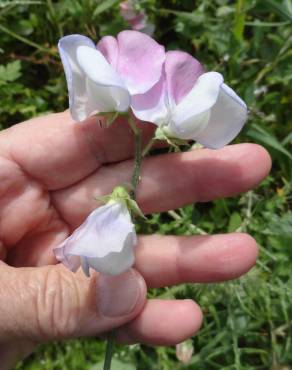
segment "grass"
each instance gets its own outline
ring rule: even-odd
[[[192,53],[210,69],[222,72],[226,80],[246,101],[250,109],[250,120],[238,141],[260,143],[268,149],[273,159],[272,173],[258,188],[238,197],[190,206],[164,214],[155,214],[139,227],[146,233],[189,235],[195,234],[240,231],[249,232],[255,237],[260,247],[260,257],[256,267],[246,276],[233,282],[209,285],[187,284],[148,292],[151,297],[193,298],[202,306],[205,316],[203,328],[192,340],[194,354],[189,364],[184,365],[177,360],[174,347],[153,348],[139,345],[117,348],[116,360],[129,364],[126,369],[149,370],[200,369],[243,370],[259,369],[286,370],[292,367],[292,210],[292,127],[291,116],[292,96],[290,87],[292,80],[291,48],[292,38],[292,5],[290,0],[219,0],[181,1],[143,0],[139,2],[156,26],[155,38],[170,49],[179,48]],[[118,1],[72,0],[74,1],[0,1],[0,8],[0,102],[1,124],[3,128],[33,116],[67,108],[66,88],[62,69],[56,48],[58,38],[64,34],[73,33],[85,34],[96,40],[106,34],[114,34],[127,27],[118,12]],[[69,370],[89,369],[104,358],[105,343],[94,339],[81,339],[62,343],[53,343],[40,346],[37,352],[15,368],[21,370]],[[120,362],[116,369],[123,369]]]

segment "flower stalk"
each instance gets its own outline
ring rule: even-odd
[[[135,124],[134,120],[130,116],[129,118],[129,124],[133,132],[135,139],[135,150],[134,163],[134,167],[131,182],[132,187],[131,196],[133,200],[136,200],[136,196],[138,183],[140,178],[141,167],[142,157],[142,140],[141,131]]]
[[[103,370],[109,370],[111,369],[111,365],[113,354],[114,347],[115,343],[115,331],[113,330],[111,331],[110,331],[108,340],[107,341],[106,348],[105,359],[104,363]]]
[[[136,125],[134,121],[130,115],[128,121],[133,132],[135,139],[135,146],[134,167],[131,182],[132,187],[131,194],[131,199],[136,200],[137,187],[139,182],[141,169],[142,155],[142,138],[141,131]],[[103,370],[111,370],[111,364],[115,342],[115,331],[113,330],[109,333],[109,337],[107,341],[106,348],[105,358]]]

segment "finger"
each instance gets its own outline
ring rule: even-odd
[[[145,280],[148,287],[154,288],[179,284],[188,282],[205,283],[224,281],[236,278],[242,275],[252,268],[256,262],[258,251],[257,245],[254,239],[246,234],[238,233],[224,235],[184,237],[170,236],[157,236],[159,235],[141,237],[140,241],[136,254],[135,268],[141,273]]]
[[[73,122],[68,111],[36,118],[10,128],[0,133],[0,155],[14,160],[25,172],[35,179],[37,179],[49,189],[58,189],[77,182],[99,168],[101,164],[121,161],[132,157],[134,150],[134,141],[132,132],[126,119],[119,118],[107,129],[100,125],[97,117],[92,117],[81,123]],[[138,124],[142,131],[143,145],[149,142],[154,130],[154,126],[150,124]]]
[[[82,274],[74,274],[60,265],[40,268],[21,268],[17,269],[9,267],[2,262],[0,266],[0,329],[0,342],[28,339],[35,342],[56,339],[95,335],[122,325],[139,314],[145,303],[146,290],[144,280],[136,271],[131,270],[118,277],[96,275],[89,279]]]
[[[0,241],[0,260],[4,260],[6,257],[7,252],[5,247],[3,243]]]
[[[202,323],[202,313],[198,305],[193,300],[178,300],[174,301],[170,300],[149,300],[142,312],[132,321],[117,330],[117,338],[120,342],[129,344],[138,342],[153,345],[173,345],[179,343],[193,335],[198,331]]]
[[[269,155],[263,147],[253,144],[241,144],[228,146],[220,150],[210,150],[206,149],[174,154],[168,154],[147,158],[143,161],[141,179],[138,189],[138,202],[144,213],[159,212],[177,208],[196,201],[207,201],[222,197],[231,196],[247,190],[255,186],[268,174],[271,164]],[[114,165],[104,167],[84,180],[67,189],[54,192],[52,196],[54,204],[66,222],[74,228],[81,224],[87,216],[97,205],[93,197],[110,193],[114,186],[129,182],[133,169],[133,161],[127,161]]]

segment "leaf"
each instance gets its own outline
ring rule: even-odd
[[[112,358],[111,369],[112,370],[136,370],[136,368],[133,364],[127,363],[122,362],[114,358],[113,360]],[[102,361],[98,363],[89,368],[89,370],[103,370],[103,361]]]
[[[268,227],[264,230],[262,231],[266,234],[284,236],[282,235],[292,236],[292,212],[288,212],[282,216],[281,217],[275,214],[266,214],[266,216],[269,221]]]
[[[119,1],[117,0],[105,0],[107,1],[102,1],[100,5],[97,6],[93,14],[93,17],[95,17],[101,14],[106,11],[111,7],[117,3]]]
[[[232,213],[229,220],[228,231],[229,232],[233,232],[235,231],[240,227],[242,223],[242,219],[239,213],[237,212],[233,212],[235,213]]]
[[[282,140],[281,144],[284,146],[289,145],[287,144],[292,143],[292,132],[291,132]]]
[[[278,1],[272,0],[266,0],[265,2],[265,6],[273,11],[279,15],[284,19],[286,19],[290,21],[292,21],[292,14],[291,9],[288,8],[288,6],[281,5]]]
[[[0,85],[4,84],[5,83],[14,81],[21,76],[21,64],[19,60],[17,60],[10,63],[8,63],[5,67],[4,65],[0,65]]]
[[[247,136],[248,136],[280,152],[286,156],[291,160],[292,160],[292,154],[287,150],[285,148],[277,139],[277,138],[268,132],[258,125],[256,124],[252,124],[250,129],[247,132]]]
[[[158,10],[163,14],[172,14],[183,19],[187,21],[190,21],[195,24],[201,24],[204,20],[204,16],[202,13],[196,12],[177,11],[163,8]]]

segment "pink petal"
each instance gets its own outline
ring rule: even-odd
[[[201,64],[197,60],[187,53],[179,51],[170,51],[166,53],[165,69],[167,81],[167,85],[169,97],[177,105],[190,91],[193,87],[197,80],[200,75],[204,73],[204,70]]]
[[[135,30],[139,31],[140,30],[146,27],[147,23],[146,24],[146,19],[145,14],[141,13],[128,20],[129,25]]]
[[[114,37],[110,36],[104,36],[97,44],[97,51],[98,49],[112,66],[115,70],[117,68],[118,52],[118,43],[116,39]]]
[[[117,69],[118,72],[124,81],[131,94],[141,94],[146,92],[158,82],[161,76],[162,69],[165,58],[165,54],[164,47],[160,45],[150,37],[148,35],[135,31],[130,31],[126,30],[119,33],[117,37],[118,43],[119,53]]]
[[[144,94],[134,95],[132,96],[132,100],[131,107],[134,114],[140,120],[154,123],[159,126],[159,122],[163,121],[167,116],[168,112],[168,108],[165,76],[163,74],[160,79],[149,91]]]
[[[131,18],[135,17],[136,13],[136,11],[134,10],[132,1],[127,0],[125,1],[120,2],[119,7],[120,5],[120,13],[125,20],[131,19]]]

